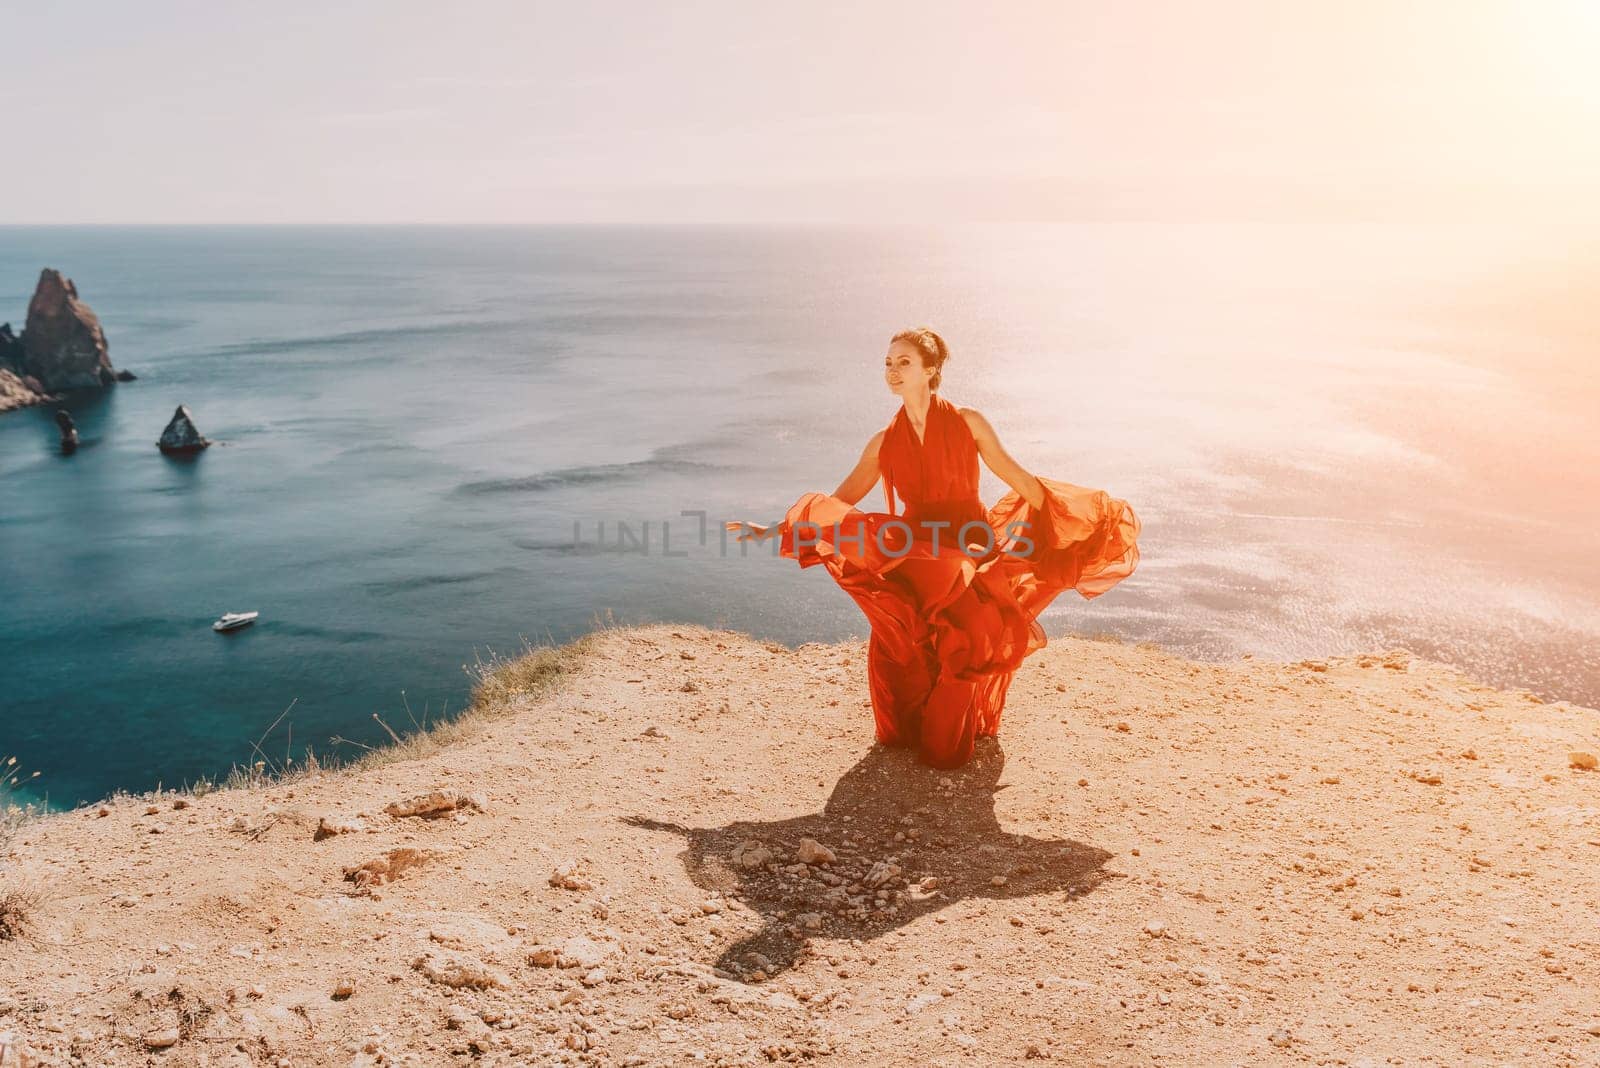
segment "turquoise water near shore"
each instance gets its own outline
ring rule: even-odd
[[[63,269],[104,322],[114,363],[140,380],[69,401],[84,447],[59,457],[49,407],[0,416],[0,754],[17,753],[53,807],[223,773],[292,705],[261,748],[274,759],[383,741],[374,713],[397,728],[462,707],[474,658],[580,635],[604,612],[620,622],[681,620],[734,628],[790,644],[865,635],[860,612],[821,572],[719,544],[721,518],[773,519],[804,490],[832,490],[897,404],[881,383],[882,349],[896,328],[929,321],[952,343],[944,394],[984,411],[1028,469],[1125,496],[1144,518],[1144,563],[1134,577],[1098,601],[1059,600],[1045,628],[1151,640],[1199,658],[1316,656],[1401,644],[1495,682],[1600,705],[1600,517],[1599,348],[1600,242],[1572,232],[1484,227],[1107,224],[917,230],[714,227],[0,227],[0,318],[19,326],[40,267]],[[153,442],[179,402],[217,445],[191,463],[161,457]],[[208,627],[223,610],[261,610],[257,626],[223,637]],[[617,547],[617,524],[651,536],[645,553]],[[985,473],[987,501],[1004,488]]]

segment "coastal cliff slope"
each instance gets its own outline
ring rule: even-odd
[[[264,786],[123,798],[26,823],[11,842],[0,885],[39,896],[0,951],[0,1065],[759,1064],[807,1061],[845,1065],[995,1064],[1045,1059],[1074,1064],[1595,1064],[1600,1055],[1600,773],[1574,766],[1600,746],[1600,713],[1489,687],[1400,651],[1303,663],[1194,663],[1151,647],[1058,637],[1019,671],[1000,732],[965,769],[939,772],[872,743],[863,642],[783,648],[735,632],[660,625],[603,631],[500,672],[459,727],[363,765]]]

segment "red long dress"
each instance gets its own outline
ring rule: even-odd
[[[960,767],[972,757],[976,737],[996,735],[1009,684],[1023,659],[1047,643],[1037,618],[1057,595],[1070,587],[1087,599],[1101,595],[1136,569],[1140,523],[1131,506],[1103,492],[1041,477],[1046,506],[1036,510],[1013,491],[987,510],[979,497],[979,457],[974,439],[957,406],[933,393],[921,442],[902,407],[888,426],[878,455],[889,513],[864,513],[831,494],[808,493],[793,505],[779,528],[781,554],[797,560],[802,568],[822,564],[865,613],[871,626],[867,673],[877,738],[883,744],[915,746],[923,763],[942,768]],[[905,515],[895,515],[897,493],[905,500]]]

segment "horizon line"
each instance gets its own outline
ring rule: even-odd
[[[0,220],[0,229],[139,228],[257,228],[593,228],[646,227],[669,228],[736,228],[741,227],[899,229],[956,226],[1117,225],[1142,224],[1187,225],[1207,224],[1348,225],[1462,224],[1467,225],[1570,225],[1600,221],[1600,215],[1559,217],[1517,213],[1496,216],[1421,213],[1410,217],[1386,213],[1279,215],[1261,214],[1176,215],[1140,214],[1093,217],[909,219],[748,219],[692,220],[670,219],[606,220],[282,220],[16,221]]]

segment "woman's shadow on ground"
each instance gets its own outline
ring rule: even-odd
[[[682,859],[695,885],[740,901],[763,917],[763,929],[726,948],[715,964],[734,978],[761,979],[783,972],[810,951],[809,937],[869,940],[964,899],[1028,897],[1061,891],[1070,897],[1088,893],[1110,875],[1102,868],[1111,853],[1075,840],[1033,838],[1003,831],[995,815],[994,800],[1006,757],[997,738],[982,738],[971,763],[953,772],[921,766],[910,750],[876,745],[840,778],[821,813],[768,822],[739,821],[715,828],[694,828],[644,817],[624,817],[631,825],[683,835],[687,846]],[[803,864],[796,855],[803,839],[811,839],[837,854],[834,863]]]

